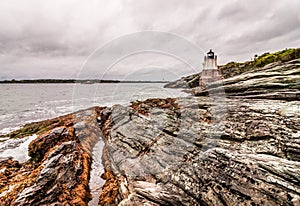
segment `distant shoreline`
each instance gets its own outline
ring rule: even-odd
[[[1,79],[0,84],[22,84],[41,83],[76,83],[85,84],[104,83],[167,83],[170,81],[130,81],[112,80],[97,80],[93,79],[89,80],[84,80],[66,79],[36,79],[32,80],[2,80]]]

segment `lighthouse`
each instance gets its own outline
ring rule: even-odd
[[[200,87],[203,87],[215,81],[223,79],[222,78],[222,76],[218,68],[217,63],[217,57],[211,49],[210,50],[204,58],[203,69],[203,70],[200,75],[199,84]]]

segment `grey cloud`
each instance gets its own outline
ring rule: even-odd
[[[25,1],[11,0],[0,2],[0,79],[11,78],[67,78],[76,76],[84,63],[93,52],[102,45],[124,35],[145,30],[168,32],[181,36],[197,45],[204,51],[212,48],[216,50],[221,65],[231,60],[240,61],[249,59],[256,53],[261,53],[267,51],[274,51],[288,47],[298,47],[300,32],[300,0],[283,1],[279,0],[225,0],[221,1],[213,0],[208,1],[156,0],[151,1],[145,0],[135,1],[131,0],[117,1],[92,0],[88,1],[76,0],[31,0]],[[148,59],[146,57],[140,59],[143,63],[124,61],[115,66],[119,70],[106,74],[110,78],[120,78],[131,72],[136,79],[143,78],[158,78],[154,71],[176,71],[173,76],[170,72],[165,78],[173,79],[175,75],[185,75],[192,72],[187,67],[173,62],[166,58]],[[160,39],[158,43],[164,48],[173,47],[180,50],[175,42],[170,42],[166,39]],[[107,57],[117,55],[122,52],[123,47],[107,53]],[[141,66],[138,73],[134,72],[132,68]],[[199,66],[203,60],[203,56],[199,56]],[[183,47],[181,52],[188,52]],[[93,72],[85,75],[92,76]]]

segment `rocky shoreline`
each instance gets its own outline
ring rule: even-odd
[[[191,89],[197,95],[183,98],[151,99],[133,102],[128,106],[117,105],[110,107],[96,107],[53,119],[30,124],[8,135],[8,137],[20,139],[33,134],[38,134],[37,138],[30,143],[28,150],[29,160],[21,163],[11,158],[0,158],[0,205],[91,205],[91,200],[95,198],[99,199],[98,205],[293,205],[300,205],[300,105],[299,100],[300,60],[294,60],[278,65],[268,65],[257,70],[226,79],[221,83],[215,83],[204,89]],[[94,146],[100,141],[104,142],[101,156],[103,169],[101,176],[105,181],[100,190],[92,191],[90,179]]]

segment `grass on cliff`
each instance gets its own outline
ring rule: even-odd
[[[278,62],[285,62],[290,61],[294,59],[300,58],[300,48],[295,49],[293,48],[289,48],[291,49],[287,49],[280,51],[272,53],[265,53],[259,56],[257,55],[254,56],[254,60],[250,61],[247,61],[243,63],[234,62],[230,62],[225,65],[223,65],[219,67],[224,77],[227,78],[241,74],[258,68],[261,68],[271,63]]]
[[[0,135],[0,140],[1,142],[1,138],[7,137],[12,138],[22,138],[26,136],[30,136],[34,134],[36,134],[38,135],[42,133],[50,130],[56,127],[62,126],[68,124],[73,121],[73,115],[71,114],[67,114],[69,115],[65,115],[51,119],[47,120],[44,120],[39,122],[35,122],[29,123],[25,125],[19,129],[11,132],[8,134],[4,135]]]

